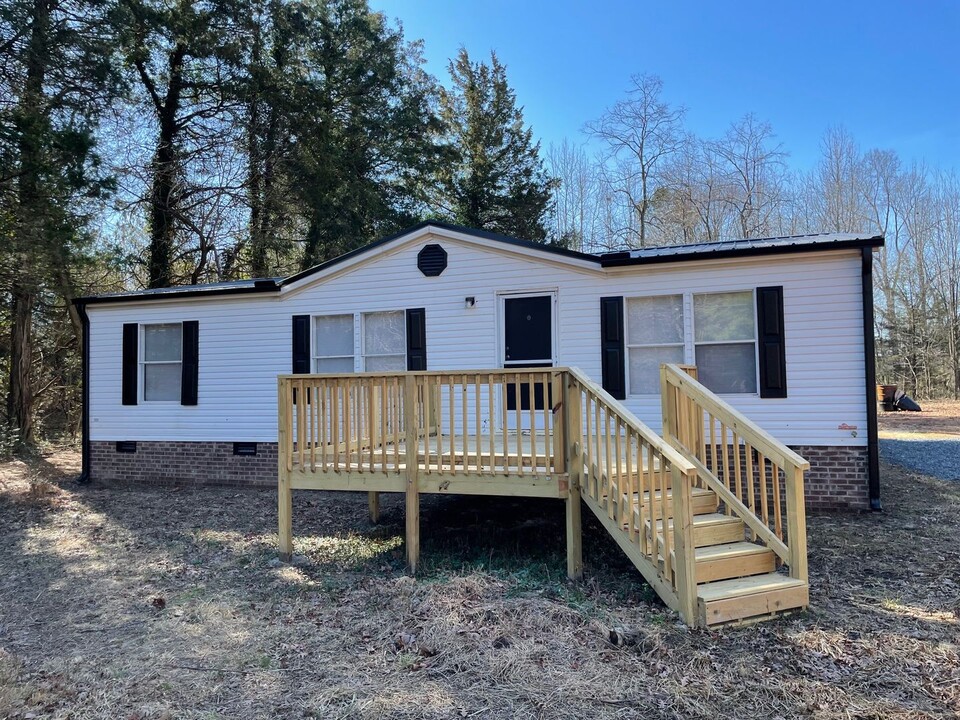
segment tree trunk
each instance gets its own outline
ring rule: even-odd
[[[150,288],[167,287],[173,283],[172,260],[174,251],[176,203],[174,196],[177,178],[176,155],[176,144],[179,132],[178,116],[183,85],[183,63],[186,50],[182,45],[177,45],[169,57],[169,83],[164,101],[156,107],[159,123],[158,139],[152,164],[153,175],[151,193],[150,222],[150,245],[148,267]]]
[[[33,349],[32,314],[35,303],[35,294],[28,289],[18,285],[11,290],[12,297],[11,314],[10,366],[9,389],[7,401],[7,410],[8,424],[11,434],[17,438],[16,452],[28,451],[33,447],[35,439],[33,418],[34,402],[34,394],[31,369]]]

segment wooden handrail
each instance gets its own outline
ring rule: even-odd
[[[705,409],[717,416],[723,415],[729,418],[728,427],[735,429],[743,435],[750,435],[753,439],[753,447],[762,452],[770,459],[777,460],[781,466],[789,464],[804,470],[810,470],[809,462],[776,439],[736,409],[721,400],[696,379],[675,364],[664,364],[668,383],[681,389]]]
[[[728,512],[744,521],[754,539],[762,542],[789,566],[791,576],[807,582],[806,537],[803,476],[810,466],[807,461],[711,392],[691,375],[690,368],[665,363],[661,368],[661,392],[664,438],[697,467],[698,482],[718,495]],[[782,504],[786,504],[786,537],[784,533]],[[782,472],[784,483],[782,500],[780,480]]]

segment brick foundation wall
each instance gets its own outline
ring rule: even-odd
[[[137,441],[136,453],[117,452],[115,442],[91,441],[91,469],[94,480],[106,483],[130,483],[176,485],[193,484],[245,486],[275,486],[277,469],[277,443],[257,443],[257,456],[234,456],[232,442]],[[811,510],[868,510],[867,447],[795,446],[794,450],[811,463],[811,470],[805,475],[806,507]]]
[[[257,442],[257,456],[243,456],[233,455],[233,442],[136,441],[136,452],[118,452],[114,441],[92,441],[91,445],[91,474],[95,481],[111,484],[123,483],[177,485],[201,484],[207,485],[254,486],[277,486],[277,443]]]
[[[808,510],[825,509],[860,510],[869,510],[868,465],[868,451],[866,447],[820,446],[795,446],[791,448],[811,463],[811,470],[805,474],[805,487],[806,505]]]

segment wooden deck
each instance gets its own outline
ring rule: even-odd
[[[281,555],[292,554],[292,489],[367,491],[372,520],[378,520],[380,492],[405,494],[407,559],[413,572],[419,560],[419,496],[425,493],[491,495],[554,498],[566,503],[567,575],[577,579],[582,573],[581,505],[591,510],[665,602],[693,626],[749,622],[807,606],[808,599],[803,494],[804,461],[700,385],[692,368],[665,365],[661,374],[665,437],[658,436],[576,369],[493,370],[279,377],[279,514]]]

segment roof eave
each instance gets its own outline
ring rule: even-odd
[[[82,297],[73,299],[72,304],[85,306],[103,304],[138,302],[158,302],[166,300],[177,300],[187,298],[195,298],[218,297],[233,295],[260,294],[280,291],[279,284],[274,281],[258,281],[256,285],[232,288],[195,289],[153,294],[142,293],[142,294],[133,293],[121,295],[107,295]]]
[[[631,257],[628,251],[609,254],[600,258],[601,266],[605,268],[638,265],[660,264],[722,259],[819,252],[826,252],[867,247],[879,248],[884,245],[883,235],[829,243],[812,243],[805,245],[770,246],[737,248],[726,250],[714,250],[677,254],[656,255],[645,257]]]

